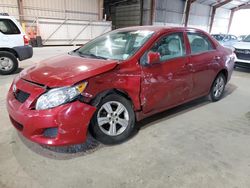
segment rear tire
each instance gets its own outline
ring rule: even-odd
[[[119,95],[115,94],[112,94],[105,96],[97,106],[97,109],[95,113],[92,118],[90,126],[90,132],[93,136],[95,138],[99,141],[104,144],[111,145],[118,144],[128,139],[132,134],[135,129],[135,116],[131,102],[125,98]]]
[[[210,94],[209,95],[212,101],[215,102],[221,99],[223,95],[226,83],[226,79],[224,75],[225,74],[220,73],[216,78],[214,81],[210,91]]]
[[[0,74],[3,75],[7,75],[13,73],[17,70],[18,66],[18,62],[16,57],[12,53],[8,52],[2,52],[4,51],[0,52]]]

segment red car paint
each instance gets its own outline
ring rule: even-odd
[[[114,90],[127,96],[131,100],[138,121],[151,115],[208,94],[216,75],[222,71],[226,74],[227,81],[230,79],[234,65],[232,57],[232,51],[223,47],[206,33],[200,30],[184,28],[171,28],[161,27],[147,26],[142,27],[125,28],[121,30],[151,30],[155,32],[153,36],[129,59],[121,62],[113,60],[90,59],[69,55],[58,56],[44,61],[39,64],[24,71],[14,80],[7,97],[7,107],[11,120],[15,127],[21,131],[24,136],[37,143],[51,145],[64,145],[85,142],[88,125],[96,109],[91,102],[100,96],[105,95],[109,90]],[[180,32],[184,33],[184,41],[186,49],[186,56],[172,59],[166,63],[156,64],[149,66],[142,66],[139,62],[142,55],[162,36],[166,34]],[[73,85],[83,80],[87,81],[88,85],[86,89],[82,94],[84,97],[84,101],[76,101],[59,106],[51,109],[39,111],[34,109],[37,98],[49,88],[53,88]],[[208,37],[215,49],[211,51],[194,55],[191,52],[186,32],[198,32]],[[22,90],[30,94],[29,98],[23,103],[18,102],[13,94],[14,84],[18,90]],[[58,136],[55,138],[48,138],[43,135],[43,129],[58,127]]]

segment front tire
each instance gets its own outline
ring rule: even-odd
[[[115,94],[110,94],[101,100],[101,102],[97,105],[97,109],[91,121],[90,127],[90,131],[93,136],[99,141],[104,144],[112,145],[121,143],[129,138],[132,134],[135,129],[135,116],[131,102],[125,98],[119,95]]]
[[[0,74],[3,75],[7,75],[13,73],[17,70],[18,66],[18,62],[17,59],[12,53],[8,52],[0,52]]]
[[[226,83],[226,79],[224,75],[221,72],[216,78],[214,81],[210,91],[210,97],[213,102],[215,102],[221,99],[223,95]]]

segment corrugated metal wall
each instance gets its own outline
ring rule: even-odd
[[[207,31],[209,30],[209,24],[211,16],[210,17],[211,8],[210,6],[198,3],[193,3],[191,7],[189,19],[188,25],[191,27],[194,27]]]
[[[185,1],[181,0],[156,0],[156,7],[154,25],[160,25],[179,26],[183,26],[183,14],[185,5]],[[211,6],[206,5],[198,3],[193,3],[191,7],[188,24],[189,27],[193,27],[201,29],[208,31],[209,29],[210,22],[212,10]],[[229,22],[230,11],[222,8],[218,8],[216,12],[213,28],[212,32],[222,33],[226,33],[227,31],[228,22]]]
[[[227,9],[222,8],[218,8],[220,9],[217,9],[214,21],[213,27],[211,33],[227,33],[227,30],[229,22],[230,15],[231,11]]]
[[[155,9],[156,7],[155,14],[155,22],[163,23],[167,23],[175,25],[175,24],[180,25],[181,25],[182,21],[184,6],[183,0],[156,0],[156,2]]]
[[[128,5],[121,5],[112,7],[112,11],[111,9],[112,15],[113,29],[122,28],[120,27],[136,26],[140,25],[141,19],[141,8],[140,1],[138,0],[138,1],[132,4]]]
[[[107,31],[111,30],[111,23],[103,21],[98,21],[99,13],[99,0],[23,0],[24,15],[24,19],[26,24],[26,28],[27,32],[38,26],[42,38],[45,45],[51,45],[74,44],[80,44],[84,43],[93,38]],[[10,15],[14,16],[19,19],[18,11],[17,0],[1,0],[0,5],[0,12],[6,12]]]
[[[143,0],[143,4],[142,7],[143,11],[142,15],[143,13],[142,20],[142,25],[151,25],[151,14],[152,4],[151,0]]]
[[[23,0],[24,6],[24,14],[27,16],[50,17],[53,18],[63,18],[67,17],[69,19],[93,20],[98,20],[98,0],[90,0],[92,1],[86,0],[25,0],[24,2]]]
[[[7,13],[11,14],[9,15],[14,15],[17,19],[18,17],[18,11],[17,0],[1,0],[0,3],[0,12]]]

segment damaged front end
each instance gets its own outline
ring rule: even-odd
[[[55,146],[75,144],[84,142],[86,139],[88,127],[90,121],[96,109],[96,108],[90,105],[83,103],[78,100],[73,100],[63,104],[61,104],[56,107],[51,108],[37,109],[36,105],[38,100],[37,99],[45,93],[47,88],[37,84],[29,82],[20,78],[14,80],[7,97],[7,108],[9,113],[10,119],[15,128],[19,131],[27,138],[34,142],[41,144]],[[26,94],[28,97],[24,98]]]

